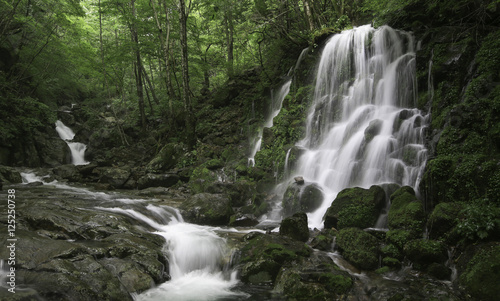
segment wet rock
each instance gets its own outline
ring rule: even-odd
[[[390,230],[396,229],[408,231],[410,235],[410,238],[419,238],[423,232],[425,221],[425,214],[423,210],[422,202],[416,198],[414,190],[409,186],[402,187],[392,194],[390,198],[391,204],[388,215],[388,226]]]
[[[72,182],[77,182],[81,180],[81,175],[79,171],[75,165],[71,164],[67,164],[65,165],[58,166],[53,169],[53,174],[62,179],[68,180]]]
[[[306,242],[309,237],[309,232],[307,215],[303,212],[298,212],[300,213],[296,213],[291,217],[286,218],[282,220],[279,230],[279,234],[282,235],[287,236],[293,239],[300,241]]]
[[[318,185],[313,183],[308,185],[300,185],[297,183],[292,183],[287,189],[284,194],[283,199],[283,212],[285,216],[290,216],[296,213],[301,211],[306,212],[313,212],[322,205],[323,199],[323,193],[321,189]]]
[[[14,168],[0,165],[0,182],[7,183],[20,183],[22,182],[22,178],[19,172],[16,170]]]
[[[442,242],[424,239],[419,239],[408,242],[404,247],[404,252],[408,259],[414,263],[414,267],[420,270],[423,270],[431,264],[433,263],[444,264],[448,258],[446,245],[442,243]]]
[[[243,239],[245,243],[241,249],[241,278],[244,283],[257,284],[274,284],[277,276],[282,266],[293,262],[301,258],[310,256],[311,250],[303,243],[283,236],[271,235],[254,232],[246,235]]]
[[[194,195],[184,202],[180,207],[185,220],[195,224],[210,225],[228,225],[231,217],[234,213],[230,200],[227,196],[220,194],[199,193]]]
[[[384,207],[386,198],[384,190],[379,186],[374,185],[367,189],[357,187],[344,189],[337,196],[325,214],[324,219],[325,228],[332,228],[340,229],[350,227],[366,228],[374,226],[380,214],[381,209]]]
[[[299,177],[295,177],[294,179],[296,184],[297,183],[299,185],[301,185],[305,183],[304,178],[300,176]]]
[[[138,187],[139,189],[143,189],[151,187],[163,187],[167,188],[172,186],[176,184],[180,179],[178,175],[173,173],[167,174],[153,174],[149,173],[142,177],[137,181]]]
[[[338,300],[339,296],[343,295],[349,291],[353,284],[353,280],[348,273],[339,269],[332,260],[331,258],[321,253],[314,253],[308,258],[304,258],[300,265],[294,265],[281,268],[276,280],[275,291],[283,294],[290,300]]]
[[[456,241],[455,236],[458,236],[452,230],[456,225],[458,216],[463,207],[458,203],[438,203],[430,215],[427,222],[427,228],[429,232],[429,237],[433,239],[444,239],[447,241]]]
[[[106,167],[97,168],[100,175],[99,180],[100,184],[101,183],[109,184],[115,188],[121,188],[127,181],[131,177],[131,172],[130,168],[126,167],[112,167],[108,168]]]
[[[337,231],[336,230],[328,229],[324,229],[320,232],[315,234],[312,239],[309,245],[314,249],[318,249],[320,250],[329,252],[332,251],[332,245]]]
[[[130,293],[139,293],[148,289],[153,285],[168,280],[168,262],[163,252],[164,238],[137,227],[137,221],[122,215],[85,208],[89,206],[89,200],[77,198],[68,191],[59,197],[51,193],[51,199],[40,197],[47,188],[39,186],[24,192],[23,202],[18,205],[19,215],[16,221],[16,247],[24,252],[16,252],[16,283],[19,288],[30,288],[19,295],[29,292],[28,296],[39,296],[44,299],[73,300],[132,300]],[[0,250],[0,258],[7,258],[6,249]]]
[[[492,242],[490,243],[470,246],[459,259],[457,266],[459,275],[458,278],[458,283],[463,287],[465,292],[473,298],[477,300],[489,300],[493,301],[498,299],[498,285],[500,282],[500,243],[496,242]]]
[[[253,227],[260,223],[259,222],[256,217],[252,214],[242,214],[241,213],[234,215],[231,219],[229,225],[235,227]]]
[[[337,246],[341,249],[343,257],[358,268],[366,270],[373,270],[377,268],[379,264],[379,243],[376,238],[362,230],[355,228],[347,228],[339,231],[337,238]]]
[[[366,142],[370,142],[375,136],[379,134],[383,124],[383,121],[378,119],[376,119],[371,121],[366,129],[365,128],[364,134],[365,140]]]

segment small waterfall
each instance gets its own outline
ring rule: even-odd
[[[225,298],[238,296],[244,299],[248,295],[230,290],[239,283],[236,277],[236,271],[229,270],[226,274],[223,269],[224,259],[228,257],[228,252],[225,239],[217,235],[211,227],[185,223],[177,209],[160,207],[151,204],[145,207],[156,219],[150,217],[131,209],[97,207],[97,209],[127,215],[155,229],[154,233],[163,236],[166,240],[165,251],[169,259],[169,264],[171,280],[136,296],[134,300],[141,301],[166,300],[217,300]],[[162,223],[156,220],[168,222]]]
[[[271,98],[271,107],[270,113],[266,119],[262,127],[258,131],[257,136],[253,138],[251,145],[253,145],[250,155],[248,159],[248,165],[253,167],[255,164],[255,160],[254,158],[257,152],[260,150],[262,142],[263,130],[265,128],[271,128],[273,125],[273,120],[279,113],[281,109],[284,98],[289,94],[290,86],[292,81],[293,80],[289,79],[280,87],[276,96],[273,95]]]
[[[72,130],[59,120],[57,120],[56,124],[56,130],[59,134],[60,138],[66,142],[71,151],[72,159],[72,164],[77,165],[85,165],[91,163],[84,160],[84,156],[86,149],[86,145],[82,143],[76,142],[72,142],[73,138],[74,138],[75,134]]]
[[[393,183],[412,186],[417,190],[427,157],[427,150],[424,146],[424,136],[429,117],[416,108],[416,91],[414,39],[411,34],[395,30],[387,26],[383,26],[377,29],[366,25],[334,35],[325,46],[318,66],[314,99],[308,113],[305,139],[296,144],[305,151],[297,160],[295,170],[288,180],[277,187],[277,194],[282,195],[288,184],[297,175],[303,176],[306,181],[319,184],[325,193],[323,204],[316,212],[308,214],[310,227],[322,228],[322,216],[340,191],[345,188],[357,186],[367,188],[374,184]]]

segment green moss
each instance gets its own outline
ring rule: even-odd
[[[409,231],[401,230],[397,229],[399,230],[391,230],[386,233],[386,240],[396,246],[397,246],[401,251],[405,245],[412,237],[411,233]]]
[[[404,251],[408,258],[415,264],[414,266],[419,269],[432,263],[444,263],[448,257],[447,253],[447,249],[445,245],[441,242],[437,241],[422,239],[414,240],[407,243],[404,247]]]
[[[352,286],[353,282],[351,278],[341,275],[337,274],[337,275],[330,273],[324,273],[319,276],[319,282],[325,285],[325,288],[329,291],[335,292],[337,294],[342,294],[347,292]]]
[[[368,233],[356,228],[348,228],[340,230],[337,236],[337,244],[342,250],[342,254],[346,260],[347,260],[357,267],[363,269],[371,270],[377,268],[379,261],[378,257],[379,245],[377,239]]]
[[[391,195],[391,206],[388,215],[388,226],[390,230],[400,229],[409,231],[413,237],[419,237],[423,231],[425,214],[424,213],[422,203],[416,199],[413,189],[409,187],[402,187]]]
[[[481,250],[475,254],[468,264],[464,273],[459,278],[460,284],[464,286],[467,293],[478,300],[498,300],[498,285],[500,282],[500,245],[497,243],[492,245],[481,248]]]
[[[389,266],[386,266],[382,267],[376,270],[375,272],[378,274],[383,274],[388,272],[392,270],[391,269]]]

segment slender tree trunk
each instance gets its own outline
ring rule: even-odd
[[[145,79],[148,86],[150,90],[154,100],[156,104],[159,104],[159,101],[156,95],[154,87],[144,67],[145,66],[142,66],[142,70],[144,78]]]
[[[146,120],[144,106],[144,98],[142,76],[142,65],[139,45],[137,29],[136,28],[135,23],[137,15],[135,5],[135,0],[131,0],[131,3],[133,19],[131,26],[132,37],[134,44],[135,48],[136,64],[134,69],[135,73],[136,81],[136,89],[138,98],[138,102],[140,114],[140,120],[142,129],[145,130],[146,124]]]
[[[225,28],[227,48],[227,69],[228,77],[232,77],[234,73],[234,53],[233,49],[234,41],[234,28],[233,19],[232,4],[232,0],[227,0],[226,4],[225,15],[224,22],[225,20]]]
[[[304,0],[301,2],[303,2],[305,10],[306,16],[309,26],[309,30],[312,32],[314,29],[313,16],[312,18],[311,8],[308,0]]]
[[[103,72],[104,81],[103,84],[103,88],[107,93],[108,98],[110,98],[110,93],[107,79],[106,68],[104,57],[103,39],[102,32],[102,17],[101,0],[99,0],[98,4],[99,18],[99,35],[100,47],[101,61]]]
[[[186,6],[184,0],[179,0],[180,35],[181,49],[182,80],[182,84],[183,90],[182,97],[184,105],[185,117],[185,121],[187,144],[189,149],[193,149],[195,145],[196,141],[195,132],[195,126],[194,115],[192,111],[192,107],[190,98],[189,79],[188,59],[187,38],[187,30],[186,26],[187,20]]]

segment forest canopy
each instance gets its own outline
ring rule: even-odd
[[[395,23],[420,18],[419,13],[410,16],[407,7],[420,7],[419,12],[428,15],[423,20],[446,23],[451,12],[466,13],[460,21],[475,26],[487,23],[489,15],[498,6],[499,0],[480,1],[392,0],[321,1],[317,0],[215,0],[211,1],[175,0],[1,0],[0,6],[0,132],[4,146],[14,137],[31,134],[32,130],[55,121],[54,110],[60,106],[86,101],[89,107],[105,104],[126,107],[131,110],[130,118],[144,130],[152,120],[162,119],[171,129],[175,128],[174,117],[182,113],[185,119],[184,129],[194,131],[192,105],[202,101],[210,93],[241,72],[255,67],[262,68],[263,80],[273,84],[289,65],[284,63],[303,49],[320,41],[330,34],[349,27],[372,22],[376,24]]]

